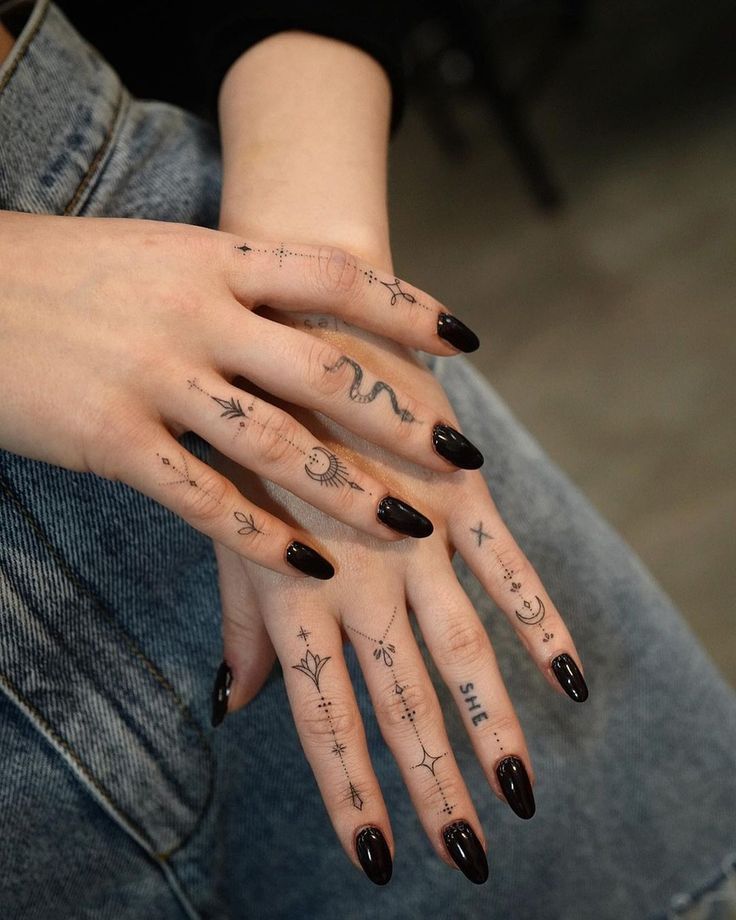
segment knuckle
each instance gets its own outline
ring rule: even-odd
[[[313,260],[314,279],[319,292],[331,296],[337,296],[343,299],[353,297],[359,291],[359,276],[356,258],[350,253],[338,247],[320,247],[317,260]]]
[[[297,450],[296,445],[296,439],[298,435],[298,427],[296,422],[284,412],[278,411],[273,411],[259,420],[260,424],[255,426],[254,443],[258,456],[270,466],[282,466],[292,459]]]
[[[382,697],[375,707],[376,715],[383,732],[408,731],[413,731],[412,726],[417,723],[426,723],[435,719],[438,714],[438,707],[427,692],[416,682],[403,682],[399,678],[398,683],[403,689],[401,694],[394,692],[393,688]]]
[[[83,433],[81,439],[83,454],[86,467],[104,478],[116,481],[124,478],[125,469],[132,455],[148,450],[153,439],[150,420],[137,412],[122,399],[114,398],[100,401],[96,407],[83,413]]]
[[[448,666],[453,665],[471,667],[480,665],[487,652],[489,641],[484,629],[480,623],[471,622],[465,619],[449,620],[442,632],[435,657],[438,665]]]
[[[196,525],[204,526],[211,525],[222,519],[225,500],[230,487],[227,481],[212,470],[208,471],[204,468],[195,474],[195,478],[189,481],[190,485],[181,492],[180,498],[183,517]]]
[[[313,701],[301,707],[297,717],[300,730],[306,741],[321,742],[352,737],[358,728],[358,717],[356,709],[345,701],[333,695],[320,700],[320,704],[323,708],[316,707]]]
[[[321,341],[314,341],[310,347],[307,361],[308,371],[307,385],[317,392],[331,398],[347,393],[352,376],[350,366],[340,351],[331,345]]]

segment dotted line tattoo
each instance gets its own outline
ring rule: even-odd
[[[521,582],[513,580],[515,572],[502,558],[492,541],[491,551],[503,573],[503,582],[510,582],[510,592],[517,595],[522,604],[522,610],[515,610],[515,615],[522,624],[529,626],[538,626],[543,635],[543,642],[547,642],[554,638],[554,634],[547,632],[542,625],[546,612],[545,605],[539,596],[533,595],[533,601],[528,600],[524,595]],[[470,528],[470,532],[476,535],[478,548],[482,547],[484,539],[493,540],[493,536],[483,530],[482,520],[476,528]]]
[[[304,470],[308,477],[322,485],[330,487],[337,486],[345,486],[364,493],[365,489],[353,480],[349,479],[347,469],[338,456],[317,444],[308,451],[289,438],[277,433],[277,437],[287,443],[306,459]],[[255,424],[265,429],[267,426],[254,416],[254,404],[251,402],[244,411],[240,400],[234,397],[227,399],[215,396],[203,389],[195,378],[188,379],[189,389],[196,389],[217,403],[223,410],[219,417],[238,421],[238,427],[232,440],[235,440],[240,432],[251,424]]]
[[[204,488],[193,478],[189,470],[186,454],[181,452],[182,467],[178,466],[168,457],[164,457],[157,452],[156,456],[161,460],[162,465],[175,473],[179,478],[163,481],[159,481],[158,485],[184,485],[191,488],[195,488],[211,497],[218,505],[222,505],[221,499],[216,498],[210,490]],[[232,514],[242,526],[236,530],[239,535],[266,535],[256,524],[252,513],[247,514],[237,511]]]
[[[302,626],[296,636],[304,641],[306,649],[305,655],[297,665],[291,665],[294,669],[302,673],[311,680],[320,696],[317,708],[322,711],[328,723],[330,732],[333,738],[333,746],[330,752],[338,757],[346,778],[348,791],[345,798],[358,810],[363,810],[364,800],[358,790],[352,782],[344,756],[347,746],[338,739],[330,709],[332,702],[325,696],[320,684],[322,673],[331,656],[322,657],[313,653],[310,649],[309,637],[311,633]]]
[[[357,629],[346,623],[346,627],[350,632],[371,642],[374,646],[372,653],[377,662],[387,668],[390,672],[394,682],[392,693],[399,697],[400,703],[404,711],[401,718],[411,724],[422,753],[420,761],[411,766],[412,771],[423,767],[431,773],[443,803],[443,808],[439,812],[451,815],[457,806],[449,803],[440,777],[437,772],[437,764],[448,752],[433,756],[426,748],[416,723],[416,711],[410,707],[404,695],[407,685],[401,685],[398,680],[394,666],[394,657],[397,651],[394,644],[387,642],[388,635],[394,623],[397,613],[396,606],[389,622],[380,638],[369,635]]]
[[[415,296],[401,288],[402,280],[394,276],[393,282],[382,281],[372,268],[363,268],[355,262],[349,262],[347,266],[356,268],[364,277],[370,287],[375,283],[385,287],[390,294],[390,303],[392,307],[401,299],[409,303],[414,304],[429,312],[436,312],[426,304],[419,300]],[[284,258],[291,257],[310,259],[328,260],[328,256],[319,256],[315,254],[296,251],[286,248],[282,242],[278,248],[264,248],[252,247],[246,243],[233,247],[245,255],[251,252],[272,255],[278,258],[279,268],[283,267]]]
[[[350,365],[354,374],[354,378],[348,393],[349,399],[360,404],[366,404],[374,401],[383,390],[387,393],[393,410],[402,422],[412,423],[418,421],[408,409],[400,407],[394,390],[390,385],[380,380],[376,382],[368,393],[361,393],[360,389],[364,375],[362,367],[354,360],[346,356],[341,356],[333,366],[323,365],[326,372],[330,373],[335,372],[346,364]]]

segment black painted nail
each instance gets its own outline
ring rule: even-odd
[[[587,685],[574,660],[567,654],[561,654],[552,661],[552,669],[558,681],[569,697],[577,702],[584,702],[588,697],[589,693]]]
[[[379,521],[394,530],[405,535],[417,538],[427,537],[433,533],[433,526],[431,521],[407,503],[400,499],[389,496],[379,501],[377,509],[377,517]]]
[[[458,821],[447,826],[443,831],[444,841],[449,854],[458,867],[470,881],[476,884],[482,884],[487,880],[489,872],[486,855],[479,840],[470,826],[466,821]]]
[[[287,563],[307,575],[323,580],[332,578],[335,573],[334,568],[328,561],[312,548],[297,541],[292,541],[287,547],[285,556]]]
[[[435,425],[432,432],[432,441],[436,452],[459,468],[473,470],[480,468],[484,462],[484,458],[480,451],[463,435],[452,427],[441,423]]]
[[[228,701],[233,677],[231,669],[224,660],[220,665],[217,672],[212,693],[212,706],[211,723],[214,728],[221,724],[227,714],[228,706]]]
[[[437,334],[443,339],[455,347],[463,352],[468,353],[472,352],[478,349],[480,344],[478,337],[462,322],[453,315],[443,313],[439,315],[437,325]]]
[[[386,885],[392,877],[392,860],[388,845],[380,829],[376,827],[367,827],[360,832],[356,839],[356,851],[361,865],[369,879],[377,885]]]
[[[518,757],[508,756],[497,765],[496,772],[505,798],[512,809],[520,818],[529,819],[535,814],[535,804],[532,787],[527,773],[523,763]]]

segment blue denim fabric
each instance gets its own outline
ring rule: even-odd
[[[591,697],[582,707],[550,692],[506,624],[459,560],[456,572],[488,627],[531,748],[538,775],[536,817],[521,823],[488,790],[455,709],[441,688],[451,739],[489,838],[490,881],[479,888],[437,861],[418,823],[395,765],[383,744],[354,657],[347,654],[378,775],[388,804],[397,845],[394,879],[379,890],[350,865],[337,843],[297,739],[278,669],[254,702],[214,732],[209,726],[209,693],[222,650],[216,566],[211,541],[129,486],[0,452],[0,916],[1,920],[240,918],[383,920],[424,917],[598,920],[676,916],[719,917],[736,896],[736,701],[667,599],[629,550],[549,460],[464,358],[433,362],[468,434],[488,458],[484,471],[503,515],[563,611],[585,663]],[[131,99],[110,68],[45,0],[37,3],[0,76],[0,208],[43,213],[142,217],[216,226],[220,186],[218,142],[212,128],[173,106]],[[206,461],[209,447],[190,433],[181,442]]]

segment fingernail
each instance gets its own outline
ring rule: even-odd
[[[589,692],[586,683],[575,662],[567,653],[558,656],[552,662],[552,669],[559,683],[570,698],[577,702],[583,702],[588,699]]]
[[[303,573],[318,579],[324,580],[332,578],[335,573],[334,568],[326,559],[313,549],[308,546],[297,541],[292,541],[287,547],[285,555],[287,563]]]
[[[228,706],[228,701],[233,677],[231,669],[224,660],[220,665],[217,672],[212,693],[212,706],[211,723],[214,728],[221,724],[227,714]]]
[[[438,424],[433,427],[432,437],[433,445],[436,452],[456,466],[463,469],[474,470],[480,468],[484,462],[483,455],[466,437],[450,426],[443,424]]]
[[[377,519],[392,529],[402,534],[417,538],[427,537],[433,533],[433,526],[431,521],[407,503],[397,498],[389,496],[380,501],[377,508]]]
[[[443,831],[443,836],[448,853],[459,868],[472,883],[483,884],[488,878],[488,865],[486,855],[480,842],[470,825],[465,821],[458,821],[446,827]]]
[[[361,866],[370,880],[377,885],[386,885],[392,877],[392,860],[388,845],[380,829],[376,827],[367,827],[360,832],[356,839],[356,850]]]
[[[442,313],[438,316],[437,335],[464,353],[469,353],[478,349],[480,344],[478,336],[462,322],[453,315]]]
[[[518,757],[510,756],[500,762],[496,769],[497,775],[504,795],[511,808],[520,818],[529,819],[535,814],[535,803],[531,784],[523,762]]]

